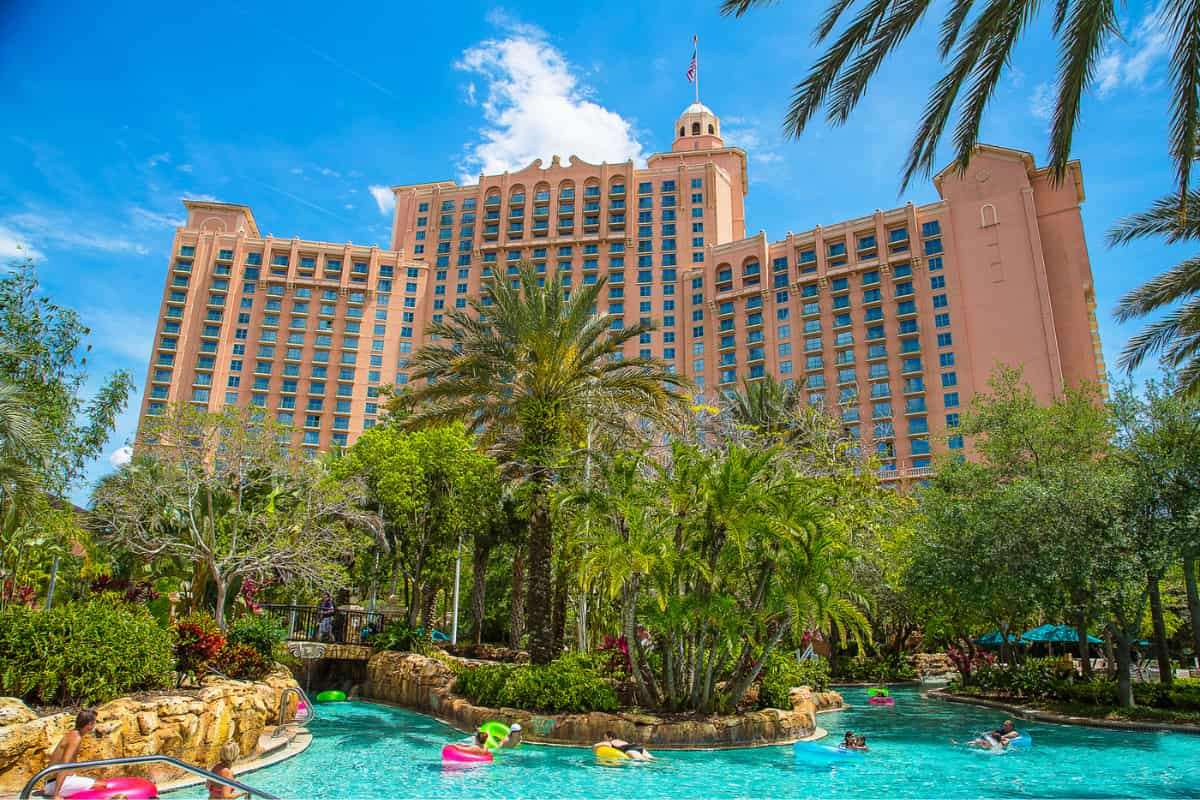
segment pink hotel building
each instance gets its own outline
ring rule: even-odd
[[[424,326],[479,292],[483,281],[511,278],[520,260],[561,276],[567,288],[607,280],[597,312],[611,315],[614,327],[651,317],[659,327],[630,345],[630,352],[658,356],[710,393],[770,374],[803,386],[811,402],[825,404],[884,461],[885,476],[914,479],[929,473],[931,451],[964,446],[960,437],[941,437],[999,362],[1023,365],[1025,377],[1043,398],[1081,380],[1102,381],[1105,374],[1096,324],[1094,291],[1079,207],[1084,198],[1079,162],[1070,163],[1067,179],[1056,186],[1029,153],[981,145],[965,173],[949,168],[933,178],[942,200],[880,211],[769,241],[763,232],[746,235],[747,160],[744,151],[723,144],[718,116],[694,103],[677,119],[671,152],[651,155],[644,170],[630,162],[598,165],[560,157],[464,186],[448,181],[397,186],[390,249],[262,236],[247,206],[186,200],[187,222],[175,236],[141,414],[150,419],[181,400],[214,410],[226,404],[258,406],[296,428],[296,444],[312,451],[348,444],[379,418],[379,385],[407,383],[409,356],[424,340]]]

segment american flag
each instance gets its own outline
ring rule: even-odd
[[[695,83],[697,70],[697,59],[698,37],[694,35],[693,40],[693,54],[686,74],[689,83]]]

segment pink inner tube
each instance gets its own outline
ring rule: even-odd
[[[158,797],[157,786],[152,782],[145,779],[133,777],[119,777],[99,780],[91,788],[69,795],[77,800],[107,800],[114,797],[123,797],[132,800],[144,800]]]
[[[889,706],[894,705],[894,699],[887,696],[874,696],[868,699],[868,703],[876,705],[887,705]]]
[[[447,744],[442,748],[441,755],[443,763],[458,763],[462,764],[489,763],[493,762],[493,757],[490,752],[479,754],[461,749],[455,744]]]

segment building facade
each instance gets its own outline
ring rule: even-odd
[[[658,329],[629,344],[629,354],[659,357],[711,394],[769,374],[802,386],[811,402],[832,409],[896,477],[921,477],[938,447],[962,448],[961,438],[946,433],[998,363],[1020,365],[1038,397],[1049,398],[1068,385],[1104,378],[1091,274],[1079,210],[1084,197],[1079,163],[1071,162],[1066,179],[1058,184],[1024,152],[980,145],[966,171],[948,168],[934,178],[941,201],[880,211],[769,241],[763,233],[745,234],[746,153],[724,144],[717,115],[695,103],[678,118],[671,152],[650,155],[645,166],[553,160],[463,186],[450,181],[397,186],[390,249],[261,236],[249,207],[186,200],[187,223],[176,232],[142,410],[143,421],[182,401],[213,409],[229,404],[260,407],[296,428],[296,444],[312,451],[349,443],[378,419],[380,385],[407,383],[409,356],[424,340],[424,327],[479,293],[483,281],[511,279],[522,260],[562,278],[566,289],[606,280],[598,312],[610,315],[614,328],[651,318]]]

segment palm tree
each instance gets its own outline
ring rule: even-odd
[[[768,375],[762,379],[744,383],[741,388],[733,391],[728,400],[730,413],[738,424],[748,426],[759,432],[770,435],[786,435],[796,410],[803,404],[803,394],[794,384],[787,385]]]
[[[29,405],[16,385],[5,381],[0,381],[0,509],[5,513],[18,513],[36,499],[41,497],[41,482],[38,475],[38,465],[40,454],[48,443],[48,437],[29,410]]]
[[[583,416],[663,418],[671,404],[682,400],[685,381],[656,359],[621,359],[624,344],[653,328],[647,323],[613,329],[607,316],[594,313],[605,279],[566,293],[558,276],[541,277],[530,264],[521,264],[518,280],[498,279],[487,284],[480,297],[470,299],[470,311],[449,311],[444,322],[432,324],[427,331],[432,340],[412,355],[413,377],[419,382],[410,395],[415,411],[401,423],[410,427],[458,419],[472,427],[528,489],[530,520],[527,603],[531,661],[544,665],[554,658],[551,591],[553,542],[548,490],[568,449],[572,431]]]
[[[1178,371],[1176,376],[1179,392],[1194,396],[1200,391],[1200,257],[1192,256],[1121,297],[1115,313],[1117,320],[1123,322],[1144,317],[1159,311],[1170,309],[1164,316],[1150,323],[1128,341],[1120,357],[1120,367],[1131,372],[1152,355],[1160,355],[1165,365]],[[1186,193],[1183,204],[1175,195],[1160,198],[1146,211],[1131,215],[1117,222],[1106,236],[1110,246],[1123,245],[1136,240],[1160,236],[1168,244],[1200,240],[1200,192],[1191,190]]]
[[[946,8],[940,23],[939,57],[950,66],[933,88],[904,166],[903,186],[916,174],[929,175],[939,142],[956,104],[960,110],[953,134],[956,164],[965,169],[977,142],[983,115],[1003,77],[1016,46],[1047,4],[1034,0],[959,0],[943,5],[922,0],[831,0],[813,33],[814,45],[827,47],[803,80],[795,86],[784,129],[797,138],[823,106],[829,123],[843,125],[866,92],[870,82],[887,56],[907,39],[932,7]],[[1061,0],[1053,4],[1052,31],[1058,39],[1058,69],[1050,146],[1050,166],[1057,179],[1065,177],[1075,127],[1079,117],[1082,97],[1095,81],[1098,61],[1120,35],[1117,0]],[[1171,41],[1172,86],[1169,149],[1175,162],[1180,195],[1187,191],[1200,118],[1200,10],[1195,2],[1173,1],[1159,4],[1159,24]],[[741,16],[753,7],[771,5],[774,0],[721,0],[722,14]],[[834,28],[844,19],[849,20],[840,34],[830,41]]]

